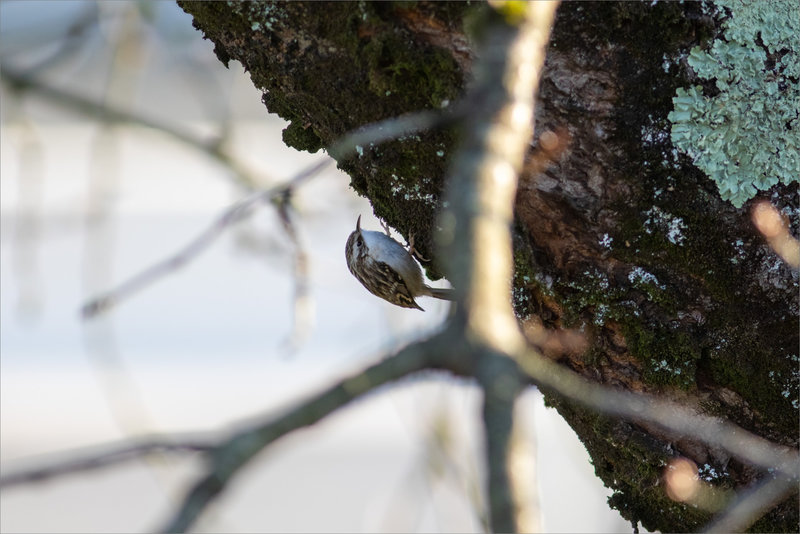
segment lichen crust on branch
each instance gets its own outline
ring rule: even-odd
[[[765,191],[779,182],[787,184],[800,179],[800,41],[800,11],[796,2],[781,0],[755,1],[731,0],[715,0],[718,16],[728,16],[723,25],[723,33],[707,47],[696,46],[688,53],[688,63],[700,79],[706,81],[706,87],[699,85],[678,88],[673,99],[674,109],[669,115],[672,142],[716,183],[721,197],[739,208],[760,191]]]

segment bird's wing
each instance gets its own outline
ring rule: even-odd
[[[378,268],[386,277],[379,277],[382,281],[380,290],[384,293],[379,296],[399,306],[409,308],[414,308],[425,311],[415,302],[414,298],[402,277],[393,269],[383,262],[376,262]]]

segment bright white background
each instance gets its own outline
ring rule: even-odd
[[[223,431],[250,417],[277,413],[442,323],[447,305],[423,298],[426,313],[394,307],[368,294],[347,272],[342,249],[359,213],[366,228],[379,229],[368,204],[349,189],[347,177],[332,168],[299,189],[295,199],[298,229],[310,255],[314,323],[307,340],[294,351],[288,342],[292,327],[292,249],[273,209],[266,205],[252,219],[228,230],[212,247],[183,270],[167,276],[96,321],[80,320],[81,303],[179,250],[244,193],[219,162],[155,130],[125,125],[107,126],[29,93],[15,92],[2,85],[0,149],[0,462],[3,472],[59,457],[60,452],[156,432]],[[317,425],[280,440],[241,475],[196,527],[200,531],[480,532],[473,496],[483,479],[479,391],[468,382],[433,373],[378,390]],[[96,13],[99,22],[73,54],[39,73],[49,83],[201,136],[213,134],[228,116],[228,151],[257,175],[262,187],[281,182],[318,157],[286,148],[281,140],[282,121],[267,112],[238,62],[226,71],[186,15],[172,2],[5,2],[0,3],[0,59],[5,67],[28,68],[60,50],[66,30],[86,13]],[[4,532],[131,532],[158,529],[203,465],[193,456],[168,456],[4,490],[0,494],[0,529]],[[609,493],[594,476],[585,450],[554,410],[546,409],[533,388],[522,399],[520,422],[528,437],[544,532],[619,532],[631,527],[604,503]]]

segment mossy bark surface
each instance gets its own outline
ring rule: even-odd
[[[581,329],[591,349],[552,355],[592,380],[617,387],[663,395],[707,413],[722,416],[763,437],[796,448],[798,444],[798,312],[798,277],[768,248],[749,220],[749,203],[738,209],[720,198],[715,184],[671,146],[668,118],[676,88],[695,83],[681,55],[719,33],[719,21],[704,14],[700,3],[565,3],[560,6],[541,83],[532,152],[538,148],[539,132],[558,131],[570,142],[552,165],[522,175],[516,201],[514,305],[522,326],[534,319],[549,327]],[[470,75],[474,52],[468,33],[480,30],[480,6],[459,3],[395,2],[293,3],[179,2],[209,39],[221,61],[240,60],[264,95],[266,108],[291,122],[283,139],[297,149],[315,151],[363,124],[416,110],[443,107],[458,100]],[[687,531],[703,527],[710,514],[666,498],[661,479],[667,460],[678,455],[694,460],[703,479],[720,488],[742,488],[765,476],[722,452],[654,427],[605,418],[545,391],[547,399],[569,422],[589,450],[597,475],[616,492],[609,501],[623,516],[652,530]],[[371,200],[376,215],[406,236],[413,234],[431,278],[443,274],[433,246],[445,170],[458,133],[454,129],[429,132],[362,150],[354,157],[337,163],[351,176],[353,189]],[[752,527],[762,531],[797,531],[799,506],[793,496]],[[778,185],[761,195],[789,215],[792,233],[798,236],[798,186]]]

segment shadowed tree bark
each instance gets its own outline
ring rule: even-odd
[[[520,179],[515,210],[513,304],[522,329],[577,329],[587,342],[556,350],[540,341],[543,352],[594,381],[624,389],[657,394],[707,414],[722,416],[766,439],[793,447],[798,446],[798,276],[769,248],[752,224],[749,201],[741,209],[720,198],[716,184],[671,146],[668,117],[676,89],[698,83],[684,62],[674,60],[720,32],[720,21],[703,13],[701,4],[566,3],[559,7],[541,82],[529,163]],[[453,3],[180,3],[210,40],[220,61],[239,60],[250,73],[269,110],[292,122],[283,135],[287,145],[314,152],[361,125],[415,110],[450,107],[463,95],[475,60],[471,36],[481,34],[484,7]],[[609,502],[625,517],[652,530],[675,531],[695,530],[709,521],[710,513],[669,499],[663,491],[662,472],[669,459],[682,455],[698,464],[701,478],[720,488],[744,489],[765,475],[721,450],[644,423],[633,424],[597,414],[545,389],[546,399],[568,420],[590,452],[597,475],[615,492]],[[413,234],[431,278],[442,276],[444,268],[434,245],[447,163],[460,134],[454,126],[359,150],[358,155],[337,162],[352,177],[352,187],[371,201],[376,214],[407,237]],[[792,496],[753,526],[754,530],[793,531],[798,527],[798,502]],[[797,184],[775,186],[761,195],[785,212],[800,213]],[[790,221],[793,234],[798,235],[797,216]]]

